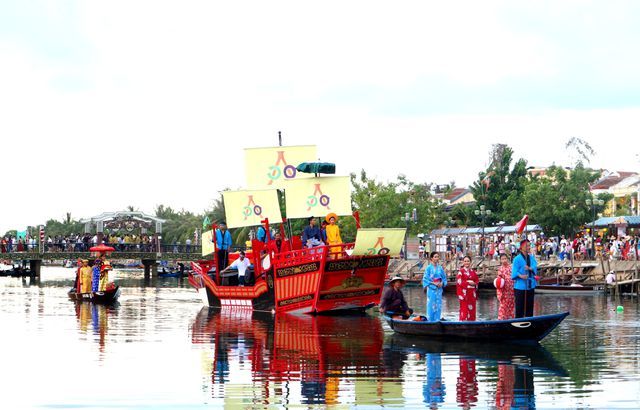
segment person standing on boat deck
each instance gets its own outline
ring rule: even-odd
[[[413,312],[413,310],[409,308],[407,303],[401,291],[402,287],[405,285],[405,281],[401,276],[396,276],[391,279],[381,299],[379,310],[385,314],[393,317],[398,316],[402,316],[402,319],[408,319]]]
[[[103,293],[106,289],[108,281],[108,272],[113,269],[112,268],[109,262],[105,262],[101,267],[101,271],[99,283],[99,288],[98,290]]]
[[[218,272],[222,271],[226,267],[228,263],[228,256],[232,243],[232,238],[230,233],[227,229],[226,222],[221,222],[216,232],[217,260],[218,258],[217,268]]]
[[[323,245],[324,241],[323,235],[320,229],[316,225],[317,222],[315,217],[311,217],[307,220],[309,221],[309,225],[304,228],[302,236],[302,242],[306,247],[310,248]]]
[[[248,258],[245,257],[245,251],[239,251],[239,257],[227,267],[219,273],[223,273],[227,271],[232,268],[236,268],[238,271],[239,286],[245,286],[245,275],[248,268],[250,267],[251,263]]]
[[[447,284],[447,280],[445,272],[442,266],[439,265],[440,256],[439,253],[434,251],[430,255],[431,264],[427,266],[424,273],[422,282],[423,290],[427,296],[426,308],[427,320],[430,321],[437,321],[441,320],[442,306],[442,300],[443,290]]]
[[[258,229],[256,235],[256,239],[264,243],[268,243],[271,239],[270,234],[267,232],[266,227],[266,222],[262,222],[261,226]]]
[[[339,226],[336,223],[338,218],[337,214],[333,213],[329,213],[325,218],[328,223],[326,227],[326,237],[328,245],[338,245],[343,243],[341,238]],[[330,253],[335,253],[330,257],[337,258],[342,247],[335,247],[331,247],[329,250]]]
[[[457,293],[460,304],[459,321],[476,321],[476,312],[477,290],[479,280],[476,272],[471,267],[471,259],[469,256],[465,256],[463,260],[463,266],[456,276],[456,283]]]
[[[92,268],[88,265],[89,261],[86,259],[82,259],[82,266],[80,269],[80,276],[81,286],[80,284],[81,293],[87,293],[91,292],[92,282]]]
[[[530,242],[524,238],[520,244],[520,251],[513,261],[512,272],[511,276],[514,281],[515,313],[516,318],[533,316],[534,292],[537,284],[535,275],[537,274],[537,263],[534,256],[530,254]]]
[[[498,320],[514,319],[514,294],[513,281],[511,277],[511,267],[508,256],[505,254],[500,255],[500,266],[494,284],[497,290],[497,296],[499,303]]]

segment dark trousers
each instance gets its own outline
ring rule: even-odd
[[[515,318],[528,317],[532,317],[533,313],[534,297],[535,289],[526,290],[522,290],[514,289],[515,303]]]
[[[228,261],[228,250],[223,250],[221,249],[217,251],[217,272],[220,272],[227,267]]]

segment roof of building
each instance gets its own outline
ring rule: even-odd
[[[637,172],[618,171],[612,172],[606,174],[593,184],[591,185],[590,190],[605,190],[610,188],[627,178],[638,174]]]
[[[602,217],[593,222],[587,225],[592,225],[596,227],[608,227],[606,226],[621,224],[624,220],[627,225],[631,225],[640,226],[640,216],[619,216],[615,217]]]

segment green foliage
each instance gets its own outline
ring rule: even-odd
[[[432,185],[425,183],[417,183],[410,181],[403,175],[398,176],[397,181],[385,183],[369,178],[363,169],[359,176],[351,173],[351,180],[353,189],[352,196],[352,206],[354,210],[359,210],[363,227],[407,227],[406,223],[400,219],[408,212],[411,216],[413,208],[417,211],[418,220],[417,224],[409,223],[409,234],[413,234],[430,231],[442,223],[445,218],[442,204],[431,192]],[[340,223],[343,234],[343,239],[355,237],[355,222],[350,218],[342,218],[347,220]]]
[[[595,181],[599,174],[583,167],[582,163],[578,163],[575,169],[568,173],[565,169],[555,166],[549,168],[545,177],[529,179],[525,184],[523,193],[520,198],[510,197],[506,205],[512,208],[516,215],[528,214],[532,222],[541,225],[546,233],[550,235],[573,235],[586,223],[592,220],[592,210],[585,202],[590,197],[589,184]]]
[[[508,203],[516,202],[522,195],[527,178],[527,163],[524,159],[520,159],[511,167],[513,152],[511,148],[503,144],[497,144],[492,147],[490,166],[484,171],[479,173],[479,178],[470,187],[478,205],[485,205],[487,209],[492,210],[492,215],[486,218],[487,224],[492,224],[501,220],[510,223],[516,219],[517,212],[512,208],[504,206]]]

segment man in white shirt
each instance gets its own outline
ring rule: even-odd
[[[220,272],[221,274],[227,271],[232,268],[237,268],[238,272],[239,285],[244,287],[245,283],[245,275],[246,271],[251,264],[248,258],[245,257],[244,251],[240,251],[239,257],[227,267]]]

